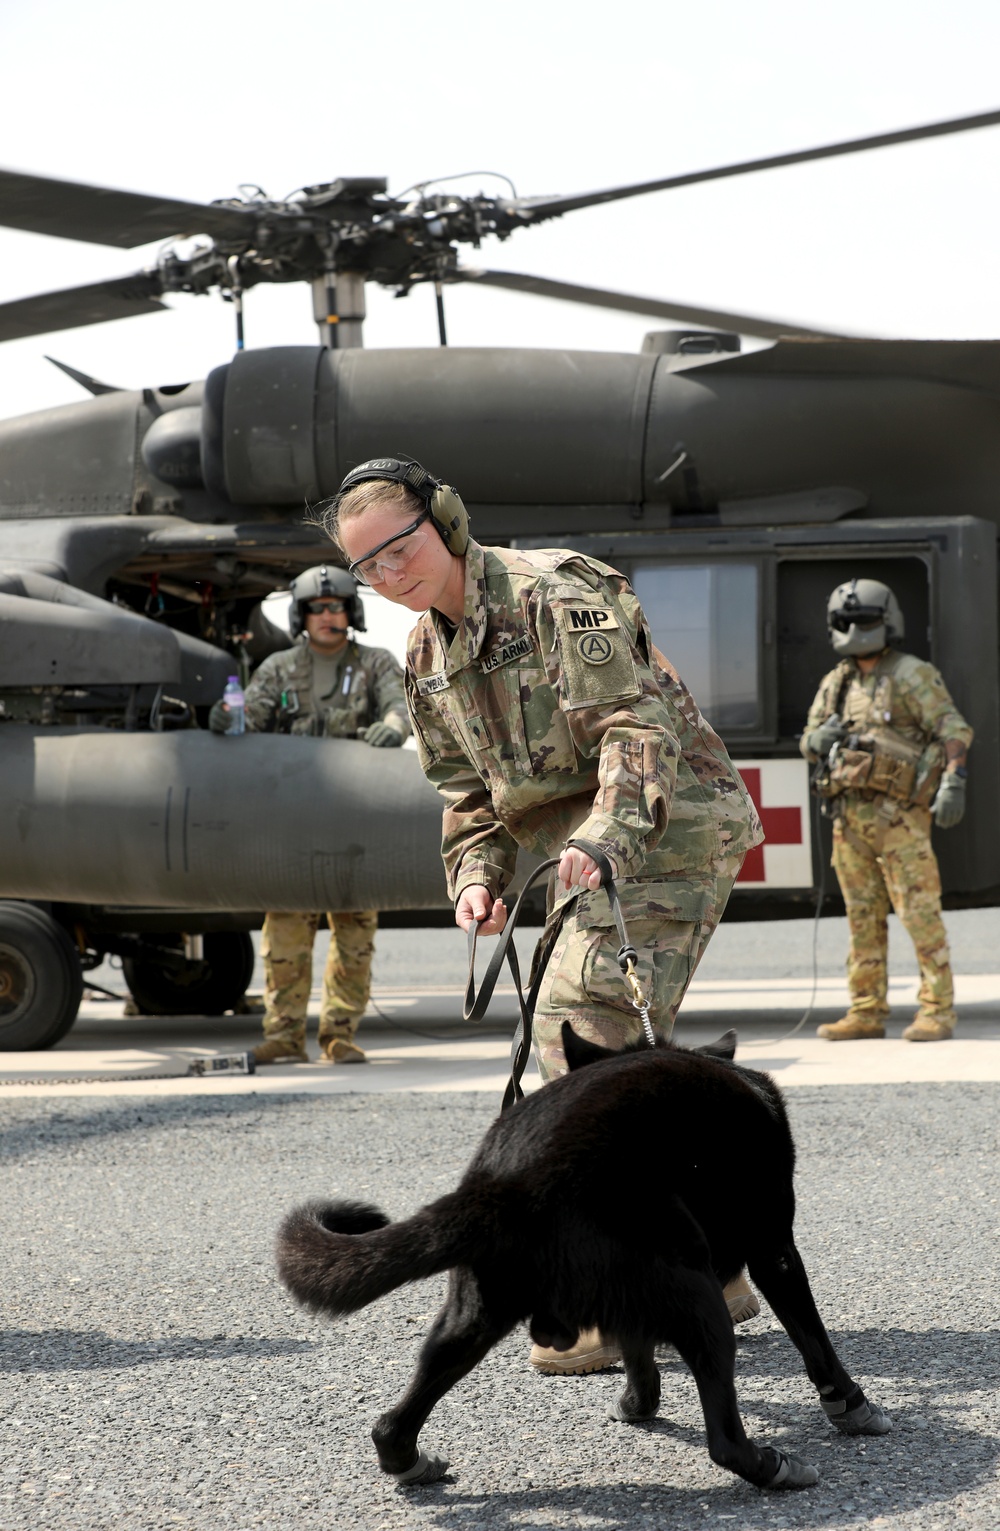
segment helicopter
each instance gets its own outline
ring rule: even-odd
[[[459,252],[587,206],[1000,124],[997,111],[652,181],[567,196],[461,195],[424,183],[395,196],[381,178],[341,178],[276,202],[257,191],[202,205],[0,170],[0,226],[130,249],[167,239],[154,263],[129,276],[0,304],[0,341],[159,311],[170,293],[221,294],[236,316],[236,354],[202,381],[126,391],[57,362],[90,397],[0,424],[0,1049],[53,1046],[74,1024],[86,973],[113,954],[145,1014],[219,1013],[239,1003],[252,974],[251,932],[265,909],[379,909],[385,922],[450,919],[439,854],[440,802],[411,753],[285,736],[212,737],[202,725],[226,682],[290,641],[265,604],[305,567],[337,556],[307,516],[359,461],[404,449],[458,486],[484,543],[571,547],[610,562],[631,578],[659,646],[673,659],[738,764],[763,818],[768,842],[748,856],[727,917],[793,916],[839,905],[823,884],[829,831],[814,813],[797,739],[819,677],[831,666],[823,619],[827,592],[851,575],[873,574],[891,584],[904,612],[907,648],[941,667],[976,734],[968,818],[940,846],[946,906],[1000,903],[1000,829],[990,808],[1000,787],[997,539],[1000,474],[1000,343],[856,339],[754,316],[463,264]],[[649,333],[639,354],[448,346],[445,295],[457,283],[492,285],[682,324]],[[367,282],[406,293],[434,288],[439,347],[366,351],[362,344]],[[320,339],[316,347],[246,347],[244,295],[267,282],[307,283]],[[769,343],[744,353],[741,335]]]

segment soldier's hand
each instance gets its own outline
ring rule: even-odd
[[[955,772],[946,772],[942,780],[931,806],[931,812],[938,827],[945,829],[956,826],[964,817],[966,802],[966,779]]]
[[[229,707],[221,698],[212,707],[209,714],[208,725],[210,731],[219,734],[227,734],[232,719]]]
[[[601,875],[593,858],[577,847],[569,847],[562,854],[557,871],[557,876],[566,891],[578,886],[593,890],[601,885]]]
[[[403,737],[399,730],[384,722],[376,722],[365,728],[358,730],[357,737],[373,747],[400,747],[403,743]]]
[[[455,916],[456,922],[466,933],[472,925],[478,925],[480,936],[499,935],[505,927],[507,915],[506,907],[502,898],[494,900],[488,888],[481,885],[470,885],[460,896],[456,906]]]
[[[848,727],[838,718],[832,717],[809,733],[806,738],[806,744],[809,751],[813,754],[825,759],[835,744],[841,742],[846,736]]]

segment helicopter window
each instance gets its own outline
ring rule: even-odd
[[[710,722],[718,729],[758,729],[761,721],[758,649],[759,605],[758,569],[755,564],[724,563],[699,565],[661,562],[637,564],[631,573],[633,586],[646,614],[654,641],[673,663]]]

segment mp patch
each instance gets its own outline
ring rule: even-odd
[[[577,641],[577,649],[580,655],[589,665],[604,665],[612,659],[614,652],[614,648],[611,640],[601,632],[588,632],[580,635]]]
[[[501,667],[515,660],[526,656],[532,652],[533,646],[532,640],[529,635],[525,635],[499,648],[494,650],[481,661],[481,669],[483,673],[488,674]]]
[[[562,608],[562,616],[570,632],[604,632],[619,628],[619,622],[613,611],[606,607],[587,606],[566,606]]]
[[[447,674],[442,671],[423,677],[419,677],[416,681],[418,692],[421,696],[432,695],[450,688],[450,681]]]

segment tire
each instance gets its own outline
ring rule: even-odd
[[[176,968],[164,966],[156,952],[156,946],[182,947],[181,936],[164,936],[149,944],[149,951],[137,957],[124,957],[122,964],[125,979],[140,1012],[147,1015],[218,1015],[232,1008],[243,996],[251,980],[255,958],[252,940],[248,932],[240,931],[207,932],[203,938],[204,960]]]
[[[77,1017],[83,989],[83,978],[78,956],[68,935],[52,917],[30,904],[0,900],[0,1051],[36,1050],[52,1046],[68,1033]]]

